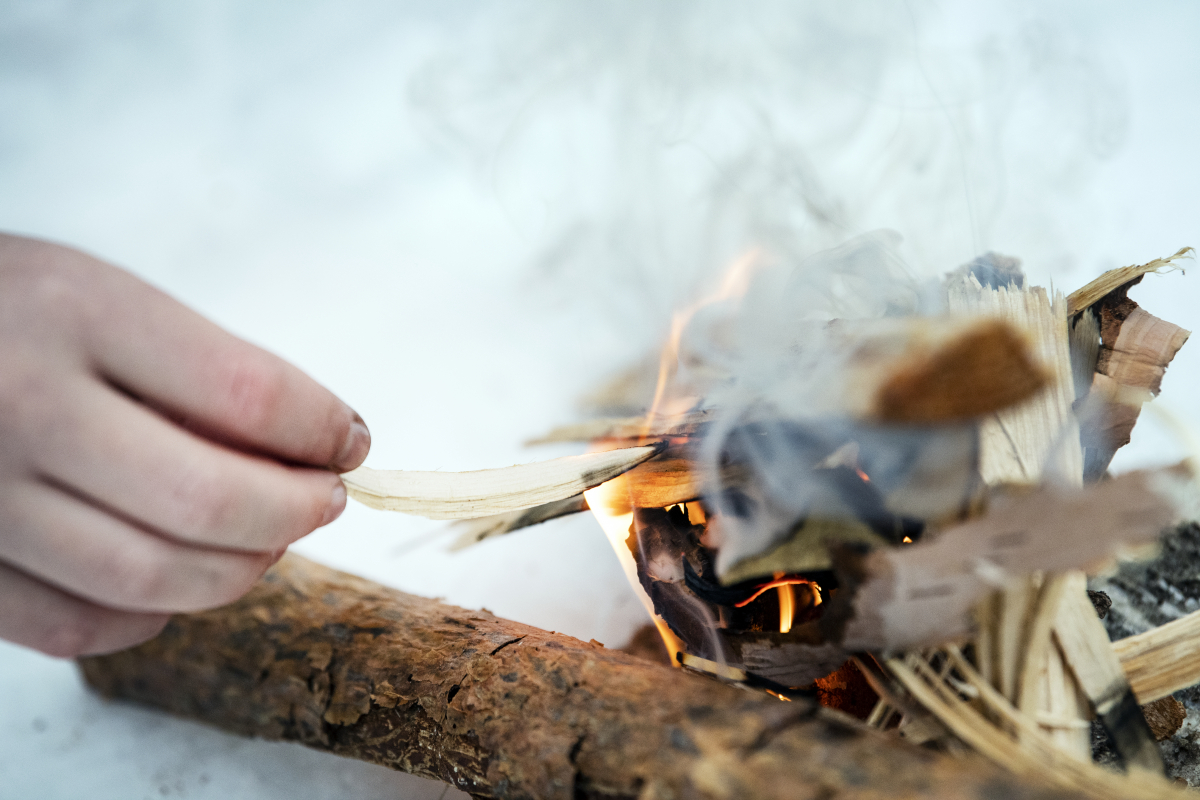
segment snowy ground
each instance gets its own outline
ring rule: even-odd
[[[30,3],[0,0],[0,229],[73,243],[149,279],[243,336],[296,362],[352,403],[373,429],[373,467],[453,470],[498,466],[570,451],[521,449],[521,440],[574,417],[574,399],[597,379],[650,348],[667,330],[670,310],[748,246],[764,243],[786,261],[874,227],[900,230],[914,272],[937,275],[987,249],[1021,256],[1034,280],[1069,291],[1105,269],[1200,245],[1198,125],[1200,7],[1190,3],[864,3],[609,3],[599,4],[335,3]],[[439,796],[443,787],[292,747],[247,741],[140,710],[105,704],[84,692],[70,665],[0,645],[0,797],[354,798]],[[341,520],[295,546],[304,554],[404,589],[617,645],[641,618],[603,536],[589,519],[564,520],[454,557],[443,551],[443,525],[352,506]],[[1200,327],[1197,277],[1151,277],[1133,295],[1150,311],[1192,329]],[[1185,346],[1164,384],[1164,416],[1199,427],[1200,345]],[[1160,423],[1143,422],[1119,466],[1177,458],[1183,438]]]

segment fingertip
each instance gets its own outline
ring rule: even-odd
[[[347,493],[343,482],[339,478],[331,494],[330,503],[318,528],[329,524],[338,518],[343,512],[347,504]]]
[[[347,472],[360,466],[365,460],[371,445],[371,435],[365,423],[358,414],[354,413],[347,435],[337,455],[330,466],[339,473]]]
[[[110,612],[103,610],[112,616],[97,634],[94,642],[76,655],[81,656],[103,655],[134,647],[155,638],[165,629],[171,618],[168,614]]]

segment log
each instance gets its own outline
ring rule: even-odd
[[[291,741],[447,782],[479,798],[722,798],[1023,798],[1073,797],[1033,778],[1010,775],[974,755],[956,759],[912,746],[803,699],[787,702],[658,665],[591,643],[409,595],[288,555],[241,601],[213,611],[175,617],[159,637],[130,650],[79,660],[86,681],[104,695],[148,704],[245,735]]]

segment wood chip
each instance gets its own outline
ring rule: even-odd
[[[844,644],[848,649],[892,651],[937,644],[968,636],[972,629],[970,610],[992,588],[1022,574],[1042,569],[1049,571],[1084,568],[1097,563],[1126,547],[1156,542],[1161,531],[1178,517],[1181,506],[1195,491],[1189,479],[1167,470],[1130,473],[1081,489],[1047,487],[994,505],[987,515],[946,530],[928,542],[874,551],[866,561],[869,577],[854,598],[854,617],[848,624]]]
[[[573,497],[624,473],[654,456],[660,450],[652,445],[567,457],[503,468],[464,472],[387,471],[361,467],[342,476],[350,497],[370,507],[438,519],[472,519],[536,506]]]
[[[949,308],[955,313],[999,317],[1031,337],[1036,358],[1053,374],[1053,379],[1027,401],[1000,411],[982,422],[980,472],[985,484],[1038,484],[1047,471],[1069,485],[1078,485],[1082,480],[1082,456],[1078,443],[1078,427],[1071,409],[1075,398],[1067,323],[1067,305],[1060,294],[1051,298],[1042,287],[1019,289],[1014,286],[995,288],[983,286],[972,275],[969,281],[953,284],[948,293]]]
[[[1176,691],[1200,683],[1200,610],[1140,634],[1116,641],[1113,646],[1140,704],[1147,704],[1170,695]]]
[[[1049,376],[1030,352],[1028,340],[1021,332],[1006,322],[990,319],[975,321],[925,342],[918,325],[913,324],[906,353],[885,371],[885,378],[873,391],[874,404],[866,416],[885,423],[926,424],[968,419],[1010,406],[1032,396],[1046,384]],[[859,369],[853,361],[850,369]]]
[[[1157,273],[1181,268],[1175,261],[1194,256],[1193,247],[1183,247],[1170,257],[1157,259],[1142,265],[1127,266],[1108,271],[1067,297],[1068,313],[1074,315],[1091,306],[1115,290],[1151,272]]]

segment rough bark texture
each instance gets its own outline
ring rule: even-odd
[[[395,591],[288,555],[242,601],[210,612],[176,617],[159,637],[134,649],[79,661],[88,682],[104,695],[147,703],[242,734],[289,740],[448,782],[480,798],[830,798],[834,797],[1021,798],[1064,796],[1010,775],[976,758],[951,759],[869,730],[851,719],[802,701],[784,702],[563,636]]]

